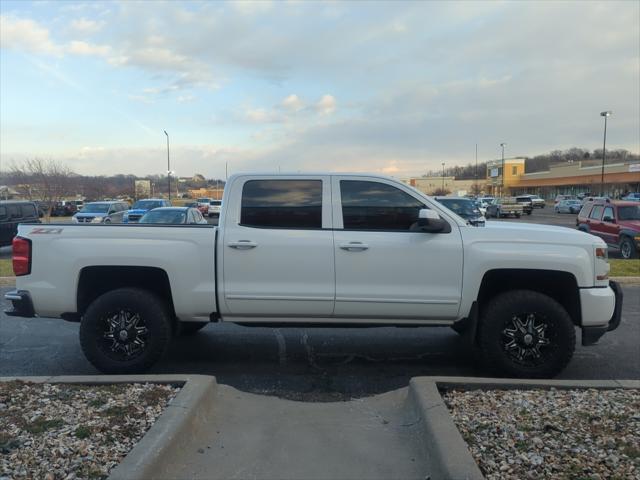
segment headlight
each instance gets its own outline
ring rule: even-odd
[[[128,222],[129,217],[128,214],[129,213],[125,213],[123,216],[123,222]]]
[[[104,217],[94,217],[91,221],[91,223],[102,223],[104,221]]]

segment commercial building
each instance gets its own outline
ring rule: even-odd
[[[544,198],[551,199],[560,194],[575,195],[580,193],[603,194],[616,199],[628,192],[640,191],[640,162],[621,162],[606,164],[602,174],[602,160],[579,161],[553,165],[546,171],[531,173],[524,173],[524,159],[505,159],[504,191],[506,195],[516,195],[526,193],[537,194]],[[490,162],[491,167],[487,167],[487,177],[495,191],[499,189],[498,185],[502,184],[501,172],[495,177],[490,175],[495,172],[495,162]],[[601,192],[601,180],[605,191]]]
[[[582,193],[601,194],[601,181],[604,180],[604,195],[617,198],[627,193],[640,191],[640,164],[637,160],[605,164],[603,176],[601,160],[586,160],[552,165],[549,170],[526,174],[526,158],[504,158],[504,176],[502,159],[494,160],[487,162],[486,177],[478,180],[459,180],[454,177],[428,176],[403,179],[404,182],[427,194],[432,195],[437,191],[443,189],[451,194],[461,196],[475,194],[490,194],[496,196],[513,196],[527,193],[539,195],[547,199],[552,199],[560,194],[575,195]]]

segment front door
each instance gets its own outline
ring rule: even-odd
[[[361,177],[337,177],[333,177],[333,214],[335,226],[336,299],[335,316],[388,319],[456,319],[460,305],[462,282],[462,243],[459,228],[450,221],[453,227],[449,233],[428,233],[411,231],[410,227],[417,221],[419,209],[428,207],[410,188],[391,181]]]
[[[218,268],[218,278],[223,279],[220,301],[224,301],[229,317],[294,317],[329,317],[333,312],[335,293],[333,234],[331,230],[331,211],[330,176],[280,177],[257,177],[238,178],[233,182],[224,219],[223,238],[219,239],[218,261],[222,261],[222,269]]]

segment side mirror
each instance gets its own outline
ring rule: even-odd
[[[604,222],[612,223],[616,223],[614,218],[613,218],[609,216],[605,216],[603,219]]]
[[[417,224],[420,231],[428,233],[447,233],[447,226],[450,232],[450,227],[448,223],[442,219],[436,211],[429,209],[420,209]]]

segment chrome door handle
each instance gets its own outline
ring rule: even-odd
[[[368,249],[369,247],[368,245],[361,242],[351,242],[347,243],[344,243],[339,245],[340,248],[347,251],[363,251]]]
[[[246,250],[251,249],[257,247],[257,243],[247,240],[238,240],[240,241],[233,242],[229,242],[228,245],[229,247],[234,248],[240,250]]]

